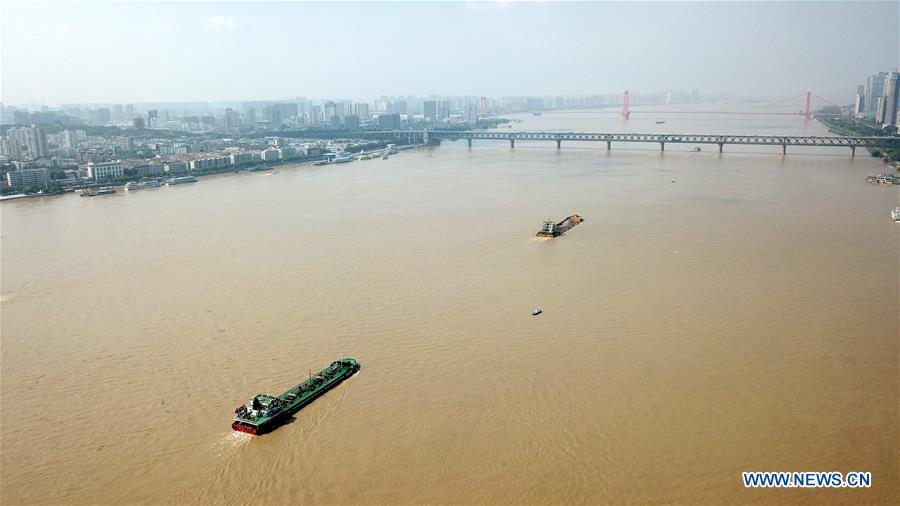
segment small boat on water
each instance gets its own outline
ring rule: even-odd
[[[875,176],[871,175],[872,174],[866,176],[866,180],[870,183],[883,184],[900,184],[900,177],[884,172],[886,173],[881,173]]]
[[[667,121],[663,120],[656,120],[655,123],[658,124],[663,124]]]
[[[900,207],[896,207],[895,209],[891,211],[891,216],[894,221],[900,223]]]
[[[692,151],[699,152],[701,151],[701,147],[699,146],[695,146],[694,150]]]
[[[533,308],[532,315],[535,316],[540,315],[542,312],[543,311],[539,308],[535,308],[534,310]]]

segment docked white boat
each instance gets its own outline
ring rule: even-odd
[[[134,191],[151,188],[158,188],[162,186],[162,182],[154,180],[153,181],[135,182],[130,182],[125,185],[125,189],[129,191]]]
[[[900,207],[896,207],[895,209],[891,211],[891,215],[893,220],[896,222],[900,222]]]
[[[197,182],[196,177],[192,176],[179,176],[168,180],[167,183],[169,185],[176,185],[189,183],[193,183]]]

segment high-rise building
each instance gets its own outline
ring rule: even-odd
[[[122,135],[118,140],[118,146],[121,150],[129,152],[134,150],[134,137]]]
[[[900,101],[898,101],[898,95],[900,95],[900,75],[896,72],[890,72],[885,78],[884,82],[882,119],[881,123],[886,126],[891,126],[896,122],[898,114],[898,105],[900,105]]]
[[[283,112],[283,117],[288,119],[297,117],[299,112],[298,103],[287,103],[283,105],[285,110]]]
[[[308,122],[312,125],[317,125],[323,123],[324,119],[323,107],[318,105],[314,106],[311,106],[309,112],[309,118]]]
[[[31,123],[31,113],[27,111],[15,110],[13,114],[14,121],[12,122],[16,125],[26,125]]]
[[[264,108],[264,118],[270,127],[276,128],[281,126],[284,116],[282,115],[283,109],[278,103],[274,105],[269,105]]]
[[[48,156],[49,152],[47,144],[47,137],[46,132],[42,127],[32,126],[31,128],[27,129],[26,144],[29,155],[32,159],[36,159]]]
[[[16,160],[20,160],[23,158],[22,153],[22,146],[14,135],[10,135],[10,131],[7,135],[0,140],[0,155],[6,156]]]
[[[855,98],[854,111],[854,115],[859,116],[863,115],[864,105],[864,95],[858,93]]]
[[[139,116],[134,118],[133,117],[132,125],[134,129],[139,130],[144,130],[145,126],[144,120],[143,117]]]
[[[60,133],[60,147],[64,149],[73,149],[77,147],[77,140],[74,132],[70,130],[65,130]]]
[[[465,106],[464,113],[465,120],[471,122],[476,121],[478,117],[478,109],[476,105],[472,103],[470,103]]]
[[[401,125],[401,121],[400,114],[395,113],[393,114],[382,114],[378,116],[378,128],[382,130],[396,130],[400,129]]]
[[[125,113],[127,117],[133,117],[134,115],[134,105],[132,104],[126,104],[125,107]]]
[[[335,103],[335,115],[342,118],[351,113],[352,108],[351,107],[351,103],[348,101],[343,101]]]
[[[437,102],[434,100],[425,100],[423,106],[424,118],[426,122],[433,122],[437,120]]]
[[[369,104],[365,103],[356,103],[355,106],[355,113],[360,119],[365,120],[369,118]]]
[[[100,108],[95,111],[95,122],[101,125],[104,125],[110,122],[111,118],[110,110],[107,108]]]
[[[158,128],[159,124],[159,117],[158,110],[149,110],[147,114],[148,117],[147,126],[152,129]]]
[[[225,113],[223,119],[223,123],[225,128],[234,128],[237,124],[237,119],[235,111],[231,108],[226,108]]]
[[[324,120],[330,122],[332,117],[337,116],[337,108],[335,103],[331,101],[326,101],[323,106]]]
[[[864,116],[868,118],[875,119],[877,111],[878,99],[882,96],[884,87],[884,80],[887,74],[884,72],[879,72],[881,73],[871,75],[867,79],[864,95],[866,106],[864,112]]]
[[[252,128],[256,128],[256,111],[254,107],[250,107],[246,109],[244,114],[245,118],[245,126]]]
[[[355,115],[348,115],[344,117],[344,128],[348,130],[355,131],[359,129],[360,120],[359,122],[359,116]]]
[[[857,85],[857,93],[854,108],[854,114],[857,116],[863,116],[865,109],[865,85]]]
[[[884,118],[884,104],[885,104],[883,96],[879,96],[876,101],[875,114],[874,120],[878,123],[882,123]]]

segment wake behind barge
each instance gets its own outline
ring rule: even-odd
[[[242,405],[236,409],[232,426],[234,430],[256,435],[260,435],[275,429],[296,412],[344,380],[356,373],[360,368],[359,362],[352,358],[344,358],[334,362],[327,368],[314,375],[304,382],[276,397],[260,394],[254,396],[249,405]]]
[[[579,215],[575,214],[568,217],[559,223],[555,223],[551,220],[546,220],[544,221],[540,231],[535,235],[538,237],[556,237],[561,235],[575,226],[583,222],[585,220]]]

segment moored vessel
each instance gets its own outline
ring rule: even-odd
[[[179,176],[168,180],[167,183],[169,185],[176,185],[189,183],[193,183],[197,182],[196,177],[192,176]]]
[[[125,189],[129,191],[135,191],[143,189],[152,188],[157,188],[162,186],[162,182],[155,180],[150,181],[138,182],[130,182],[125,185]]]
[[[98,188],[83,188],[81,195],[83,197],[91,197],[116,193],[116,189],[111,186],[106,186]]]
[[[896,222],[900,222],[900,207],[896,207],[895,209],[891,211],[891,215],[892,219]]]
[[[342,358],[298,385],[276,397],[263,394],[255,395],[248,405],[242,405],[236,409],[232,425],[234,430],[255,435],[260,435],[275,429],[296,412],[335,386],[359,371],[360,367],[359,363],[353,358]]]

